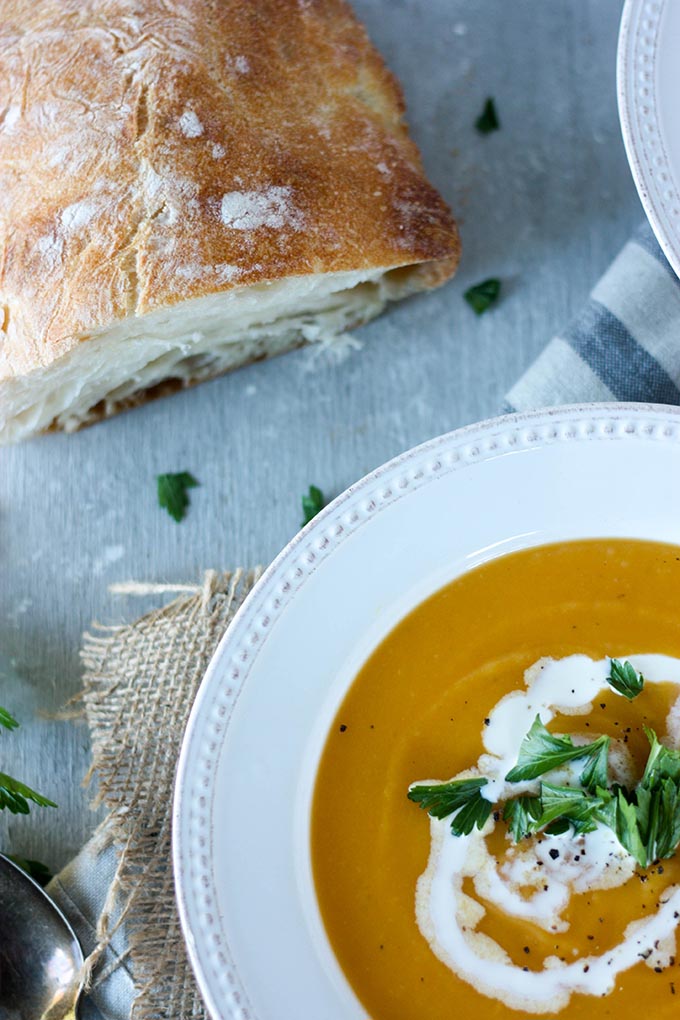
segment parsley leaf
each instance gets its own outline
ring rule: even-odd
[[[611,687],[630,701],[640,694],[644,685],[644,677],[634,669],[629,661],[622,663],[613,657],[610,661],[610,675],[606,678]]]
[[[577,836],[596,829],[596,811],[600,804],[599,798],[591,796],[584,789],[555,785],[542,781],[540,797],[542,806],[542,813],[535,823],[535,830],[549,826],[559,820],[569,823]]]
[[[451,821],[451,830],[454,835],[468,835],[475,826],[481,830],[490,816],[493,805],[490,801],[486,800],[480,792],[470,798],[466,804],[458,811]]]
[[[503,818],[507,823],[516,843],[534,831],[536,821],[540,816],[542,812],[541,798],[539,796],[523,795],[506,802],[503,811]]]
[[[11,731],[18,728],[19,724],[9,712],[0,706],[0,725]]]
[[[4,773],[0,772],[0,810],[7,809],[14,814],[28,814],[30,809],[28,801],[31,801],[41,807],[58,807],[55,803],[30,788],[24,784]]]
[[[7,855],[9,859],[24,871],[39,885],[44,888],[49,883],[53,876],[49,869],[42,862],[35,860],[12,855]]]
[[[303,527],[311,521],[324,507],[324,498],[320,489],[314,485],[310,485],[308,494],[302,496],[302,506],[304,518],[300,526]]]
[[[608,759],[610,744],[610,737],[602,735],[590,745],[590,755],[588,763],[580,776],[581,783],[588,791],[595,791],[598,787],[606,789],[608,778]]]
[[[662,782],[660,787],[656,792],[656,809],[657,821],[653,844],[648,838],[648,859],[652,861],[661,858],[673,856],[680,840],[680,791],[677,783],[671,779],[667,779]]]
[[[495,106],[493,98],[489,97],[485,103],[482,112],[475,122],[475,128],[481,134],[486,135],[500,128],[500,124]]]
[[[638,813],[635,805],[627,800],[623,790],[619,789],[617,794],[616,807],[616,825],[615,832],[620,843],[628,852],[632,854],[640,866],[645,867],[648,862],[648,855],[647,848],[642,839],[638,822]]]
[[[0,772],[0,810],[6,809],[15,814],[28,814],[30,810],[29,800],[40,806],[58,807],[55,803],[33,790],[29,787],[4,773]],[[0,725],[11,731],[19,727],[19,722],[4,708],[0,708]]]
[[[470,305],[477,315],[481,315],[485,312],[497,301],[500,294],[501,286],[501,281],[497,278],[489,278],[475,285],[472,286],[465,291],[463,296],[466,302]]]
[[[680,780],[680,751],[669,749],[660,743],[654,730],[645,726],[645,732],[650,744],[650,752],[640,784],[642,786],[650,786],[659,779],[668,778],[675,780]]]
[[[576,747],[569,736],[556,736],[547,731],[538,714],[521,744],[517,764],[505,777],[507,782],[519,782],[536,779],[543,774],[571,760],[601,754],[602,738],[592,743]]]
[[[606,825],[616,834],[617,828],[617,807],[618,791],[622,788],[617,784],[613,784],[611,788],[607,788],[597,787],[596,792],[599,799],[600,803],[595,813],[595,817]]]
[[[491,812],[493,805],[481,795],[481,789],[489,781],[485,778],[472,778],[428,785],[417,785],[410,788],[407,797],[425,810],[433,817],[441,819],[457,812],[451,823],[451,831],[456,835],[468,835],[476,825],[480,830],[484,826]]]
[[[646,863],[673,855],[680,841],[680,752],[666,747],[660,743],[655,732],[645,726],[645,731],[650,743],[650,751],[643,776],[635,790],[635,816],[638,833],[646,852]],[[633,812],[629,809],[623,809],[628,830],[632,827]]]
[[[180,522],[184,517],[190,501],[187,490],[199,485],[198,481],[188,472],[161,474],[157,476],[157,490],[159,506],[167,510],[170,515],[176,522]]]

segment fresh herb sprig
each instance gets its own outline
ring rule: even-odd
[[[28,814],[30,810],[29,801],[41,807],[57,807],[55,803],[19,781],[4,773],[0,772],[0,810],[6,809],[15,814]]]
[[[482,796],[481,790],[489,781],[485,778],[472,778],[428,785],[418,785],[411,788],[407,796],[433,817],[440,819],[453,814],[451,821],[451,830],[455,836],[468,835],[475,826],[482,830],[492,810],[493,804]]]
[[[623,663],[613,657],[610,661],[610,673],[606,680],[613,689],[631,701],[642,692],[644,685],[644,677],[627,661]]]
[[[503,811],[503,818],[507,823],[515,842],[519,842],[524,837],[535,830],[536,824],[543,812],[541,796],[522,795],[506,801]]]
[[[19,724],[15,718],[4,708],[0,707],[0,725],[11,731],[18,728]]]
[[[6,809],[15,814],[28,814],[30,810],[29,801],[43,807],[58,807],[55,803],[19,781],[4,773],[0,772],[0,810]],[[19,724],[15,718],[5,709],[0,707],[0,725],[11,731],[17,728]]]
[[[556,736],[550,733],[537,715],[528,733],[524,738],[520,747],[517,764],[505,777],[508,782],[520,782],[532,780],[570,761],[581,758],[588,758],[595,761],[594,769],[587,768],[589,784],[593,782],[591,772],[595,772],[599,778],[602,773],[602,753],[606,765],[609,737],[601,737],[591,743],[584,745],[574,745],[569,736]]]
[[[662,745],[653,729],[644,728],[651,747],[640,782],[630,789],[615,783],[608,786],[608,761],[610,738],[604,735],[585,745],[575,745],[570,736],[551,734],[537,716],[521,744],[517,764],[506,776],[506,783],[520,783],[535,780],[571,761],[587,760],[577,786],[560,785],[541,779],[536,792],[508,798],[502,807],[502,817],[515,841],[543,832],[556,835],[570,830],[577,836],[593,831],[599,823],[607,825],[640,866],[645,868],[655,861],[673,856],[680,845],[680,751]],[[488,781],[484,776],[435,784],[412,785],[408,797],[435,818],[451,818],[451,831],[457,836],[470,834],[475,826],[482,830],[493,810],[500,815],[500,808],[484,797],[481,791]],[[642,691],[645,678],[629,664],[611,658],[608,683],[630,701]]]

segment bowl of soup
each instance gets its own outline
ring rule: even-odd
[[[645,1007],[671,1017],[680,988],[676,935],[680,912],[680,579],[680,413],[674,408],[608,404],[510,416],[463,429],[409,451],[352,486],[294,539],[264,575],[228,629],[201,687],[182,748],[175,799],[174,864],[180,914],[197,978],[212,1016],[245,1019],[439,1020],[474,1011],[482,1018],[638,1016]]]

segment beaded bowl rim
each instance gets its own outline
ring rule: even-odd
[[[651,226],[664,253],[675,273],[680,277],[680,194],[677,183],[680,178],[680,166],[674,166],[668,151],[661,118],[661,98],[658,86],[659,57],[664,45],[662,25],[665,15],[673,9],[667,0],[626,0],[621,21],[617,54],[617,91],[619,115],[626,154],[640,199]]]
[[[272,625],[327,556],[332,555],[359,528],[396,501],[447,474],[522,450],[564,443],[639,440],[680,444],[680,407],[622,402],[566,406],[506,415],[457,429],[410,449],[375,469],[341,493],[286,545],[256,583],[223,636],[202,681],[183,740],[176,777],[173,811],[173,866],[179,915],[188,951],[201,993],[214,1020],[258,1020],[232,955],[212,883],[212,865],[209,850],[196,852],[197,846],[206,844],[205,833],[211,833],[214,785],[220,750],[227,736],[231,714]]]

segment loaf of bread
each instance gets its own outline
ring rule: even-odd
[[[444,202],[425,178],[417,149],[407,134],[401,91],[344,0],[3,0],[0,28],[0,441],[13,441],[50,428],[71,430],[170,389],[189,385],[249,362],[337,334],[380,313],[386,302],[441,283],[454,272],[460,252],[456,227]]]

